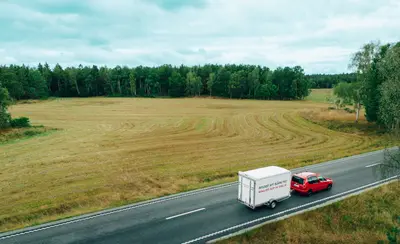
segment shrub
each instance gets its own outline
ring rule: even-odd
[[[344,108],[345,111],[349,113],[355,113],[355,110],[351,109],[350,109],[346,107],[347,108]]]
[[[29,127],[31,126],[30,123],[29,118],[25,117],[19,117],[21,118],[16,118],[11,120],[11,126],[15,128]]]
[[[43,133],[41,131],[27,130],[28,131],[24,131],[24,135],[27,136],[34,136],[38,134],[39,134]]]
[[[10,125],[10,119],[11,119],[10,115],[7,111],[3,110],[0,110],[0,129],[4,129],[9,127]]]

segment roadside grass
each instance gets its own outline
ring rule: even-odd
[[[265,225],[241,235],[217,242],[223,244],[243,243],[241,244],[276,243],[322,243],[346,244],[349,243],[388,243],[386,235],[395,227],[400,228],[400,182],[394,182],[355,196],[350,197],[339,202],[286,219]],[[400,232],[397,238],[400,239]]]
[[[4,231],[135,202],[184,191],[236,180],[238,171],[271,165],[294,168],[383,148],[385,137],[374,133],[350,133],[329,129],[304,117],[304,113],[324,115],[327,104],[301,101],[261,101],[197,98],[167,99],[137,98],[66,98],[17,104],[10,107],[12,116],[28,116],[31,120],[48,128],[58,128],[58,132],[45,137],[37,136],[28,140],[20,140],[0,146],[0,231]]]

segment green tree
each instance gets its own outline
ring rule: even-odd
[[[233,96],[233,94],[236,98],[238,96],[238,92],[240,93],[241,84],[240,79],[241,81],[241,76],[240,71],[232,74],[229,81],[228,86],[230,97],[231,99]]]
[[[52,75],[52,71],[47,63],[48,62],[46,62],[42,69],[41,73],[45,80],[47,85],[48,93],[51,94],[52,92],[51,88],[53,73]]]
[[[131,70],[129,75],[130,87],[130,91],[132,96],[136,96],[137,94],[136,88],[136,84],[135,71],[133,70]]]
[[[209,93],[211,97],[212,95],[212,90],[216,77],[215,72],[214,74],[213,72],[209,74],[209,77],[207,81],[207,87],[210,93]]]
[[[343,82],[341,82],[335,86],[334,87],[333,93],[339,98],[343,100],[344,103],[348,104],[352,102],[351,95],[351,84]]]
[[[260,84],[260,71],[259,67],[255,67],[251,72],[249,75],[248,82],[249,80],[249,87],[248,96],[250,97],[252,92],[254,99],[258,91]]]
[[[360,112],[362,105],[363,95],[362,88],[360,83],[356,82],[351,84],[351,96],[354,103],[354,107],[356,111],[356,118],[355,122],[358,123]]]
[[[250,97],[252,93],[254,98],[255,96],[255,92],[257,83],[258,84],[260,84],[260,69],[257,67],[256,67],[249,73],[248,78],[248,88],[249,92],[248,93],[248,97]]]
[[[196,75],[193,71],[189,71],[191,72],[187,73],[186,82],[186,94],[190,96],[200,95],[202,86],[201,79],[200,77]]]
[[[277,88],[277,98],[281,100],[285,100],[302,99],[308,95],[310,91],[310,83],[305,76],[304,71],[300,66],[296,66],[292,68],[290,67],[283,67],[285,68],[278,67],[272,74],[271,78],[272,82]]]
[[[331,74],[314,74],[306,75],[306,78],[309,80],[311,88],[332,88],[340,82],[352,83],[357,81],[357,74],[353,72],[351,73]]]
[[[343,103],[348,104],[353,104],[356,111],[356,117],[355,122],[358,123],[360,110],[361,110],[362,102],[361,82],[351,83],[346,83],[342,82],[335,86],[334,89],[334,95],[335,95],[340,98],[343,99]]]
[[[159,77],[160,95],[163,96],[167,95],[169,88],[169,78],[172,74],[173,70],[173,67],[170,65],[163,65],[159,67],[158,71]]]
[[[253,97],[255,98],[257,97],[257,93],[258,93],[261,86],[260,71],[259,67],[258,67],[254,69],[252,73],[253,82],[254,88],[254,93]]]
[[[2,87],[2,84],[0,80],[0,129],[8,128],[10,126],[10,122],[11,118],[9,112],[8,114],[7,108],[10,103],[10,99],[8,91],[6,88]]]
[[[22,99],[24,95],[24,89],[17,74],[17,67],[12,65],[9,67],[2,67],[0,70],[0,82],[2,82],[3,87],[7,89],[10,97],[11,97],[18,100],[18,99]]]
[[[365,103],[367,107],[367,112],[371,113],[370,107],[371,99],[376,101],[378,99],[374,97],[368,98],[367,94],[371,92],[371,89],[376,89],[376,86],[372,86],[368,83],[370,82],[372,77],[371,71],[373,68],[374,61],[378,58],[380,47],[379,42],[369,42],[361,47],[361,49],[353,54],[350,61],[349,68],[355,69],[357,76],[357,81],[358,85],[352,89],[353,95],[361,98]],[[355,101],[357,112],[357,118],[358,118],[360,106],[357,106],[362,102],[358,103]],[[356,118],[356,123],[358,120]],[[376,111],[375,109],[372,111]]]
[[[384,81],[379,90],[380,90],[381,96],[379,110],[378,114],[380,119],[389,130],[399,133],[400,131],[400,41],[395,45],[394,45],[388,50],[386,55],[380,63],[380,71],[383,77]]]
[[[379,52],[380,47],[379,42],[369,42],[361,47],[361,49],[353,54],[350,61],[349,68],[355,69],[357,74],[358,76],[359,74],[359,81],[364,82],[366,81],[368,74],[374,59],[377,55]]]
[[[28,76],[29,83],[29,87],[27,95],[30,98],[35,99],[40,98],[44,98],[48,96],[46,81],[42,75],[39,71],[39,70],[34,69],[30,69],[29,72],[29,78]]]
[[[123,93],[122,90],[121,82],[122,76],[122,70],[121,66],[117,65],[116,67],[112,69],[111,76],[111,82],[114,84],[116,84],[117,92],[117,93],[120,97]]]
[[[52,73],[51,90],[56,96],[67,96],[65,87],[66,88],[69,82],[69,81],[67,78],[67,76],[62,67],[57,63],[54,68]]]
[[[77,79],[77,69],[73,68],[67,68],[66,70],[67,76],[72,86],[72,88],[75,92],[76,91],[77,96],[80,96],[80,91]]]
[[[258,94],[258,97],[264,99],[270,99],[276,94],[277,90],[276,86],[271,83],[269,84],[262,84],[260,90]]]
[[[116,94],[115,91],[114,85],[111,78],[111,73],[107,66],[103,66],[105,67],[101,67],[99,71],[99,78],[104,87],[105,94],[109,96],[113,96]]]
[[[265,68],[262,72],[262,74],[260,78],[260,86],[259,91],[256,95],[256,98],[261,99],[272,99],[277,97],[277,94],[278,90],[276,85],[272,83],[273,73],[272,71],[267,68]]]
[[[379,51],[374,58],[371,65],[366,77],[365,81],[363,85],[363,89],[364,97],[363,102],[365,109],[365,113],[366,119],[370,122],[376,122],[380,123],[378,116],[381,97],[381,93],[377,92],[379,88],[384,81],[384,78],[381,71],[379,69],[380,64],[382,60],[385,56],[390,46],[389,44],[380,47]]]
[[[400,130],[400,80],[389,80],[384,82],[380,88],[381,97],[380,102],[380,106],[379,115],[381,120],[386,127],[390,130],[397,132]]]
[[[172,74],[169,78],[169,96],[174,97],[181,97],[185,95],[185,81],[179,72],[175,71],[174,70]]]
[[[97,66],[95,65],[91,66],[90,75],[91,78],[89,82],[90,82],[90,86],[92,89],[90,93],[90,96],[97,96],[101,94],[103,89],[102,85],[101,84],[99,70]]]
[[[303,99],[309,95],[310,94],[310,90],[311,84],[307,77],[305,76],[303,68],[299,66],[296,66],[292,69],[294,73],[293,86],[294,91],[295,89],[295,93],[294,98],[297,99]]]
[[[213,90],[214,95],[218,96],[222,96],[225,97],[229,96],[228,85],[228,83],[230,79],[230,73],[225,66],[220,66],[217,72],[217,74],[216,79],[214,83]]]

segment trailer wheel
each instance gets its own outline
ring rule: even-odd
[[[270,208],[273,209],[276,207],[276,201],[272,201],[270,204]]]

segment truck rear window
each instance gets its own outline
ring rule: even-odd
[[[303,179],[297,176],[292,176],[292,181],[293,181],[299,184],[303,185],[304,181]]]

